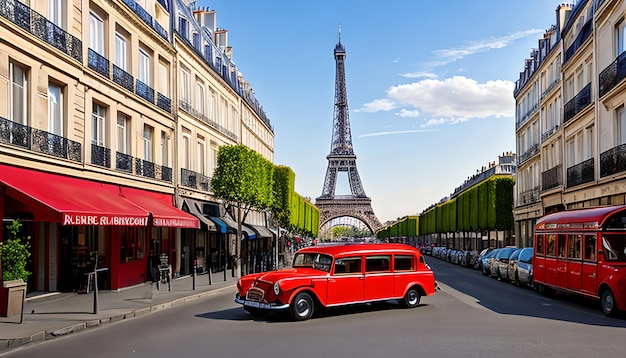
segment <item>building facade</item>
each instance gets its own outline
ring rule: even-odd
[[[518,148],[524,147],[526,141],[525,130],[529,125],[520,110],[532,88],[539,82],[538,98],[539,108],[538,124],[541,131],[538,139],[540,168],[539,172],[521,170],[530,166],[530,160],[520,154],[518,163],[519,167],[516,183],[515,210],[516,235],[523,246],[531,244],[536,218],[552,212],[605,205],[624,204],[626,191],[623,160],[623,108],[626,99],[623,68],[625,26],[623,19],[626,14],[626,6],[622,1],[599,0],[578,1],[575,5],[560,5],[557,9],[557,25],[553,27],[556,41],[545,57],[540,50],[526,62],[534,61],[535,65],[521,73],[515,89],[515,98],[518,111],[516,117],[516,139]],[[536,201],[528,200],[525,195],[530,183],[537,183],[540,192]]]
[[[227,55],[230,51],[223,37],[200,30],[203,49],[211,48],[213,63],[194,45],[197,38],[192,29],[201,29],[191,9],[183,1],[149,0],[34,0],[28,1],[0,0],[0,152],[0,214],[5,224],[18,218],[23,224],[23,234],[32,237],[32,273],[27,286],[29,291],[77,291],[85,289],[85,274],[96,266],[105,269],[99,275],[102,288],[117,289],[150,280],[149,255],[155,255],[171,264],[174,275],[191,273],[194,264],[201,269],[225,270],[228,253],[227,240],[233,229],[220,220],[224,213],[223,205],[213,197],[209,185],[219,146],[243,143],[273,160],[273,129],[240,72]],[[262,212],[251,214],[246,239],[262,237],[271,244],[272,237]],[[191,15],[186,29],[181,14]]]

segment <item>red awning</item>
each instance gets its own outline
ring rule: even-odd
[[[59,222],[63,225],[104,225],[127,226],[146,226],[148,222],[148,212],[120,195],[120,187],[116,185],[103,183],[61,175],[0,164],[0,185],[8,197],[13,199],[18,203],[19,209],[7,208],[5,215],[11,215],[13,211],[28,211],[34,214],[34,219],[41,221],[48,221]]]
[[[133,202],[140,207],[152,214],[153,226],[177,227],[182,228],[199,228],[199,222],[198,218],[177,208],[173,204],[173,195],[154,192],[126,187],[122,187],[122,194],[125,198]]]

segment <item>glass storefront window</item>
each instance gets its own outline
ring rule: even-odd
[[[121,246],[120,244],[121,251],[121,263],[125,263],[141,260],[145,257],[146,241],[146,230],[142,227],[121,227]]]

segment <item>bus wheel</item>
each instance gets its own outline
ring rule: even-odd
[[[604,314],[609,317],[612,317],[616,315],[617,309],[615,305],[614,295],[610,289],[607,289],[602,292],[601,299],[601,303]]]

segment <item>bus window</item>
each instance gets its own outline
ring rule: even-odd
[[[562,258],[566,256],[566,235],[564,234],[560,234],[559,233],[557,242],[558,246],[558,250],[557,252],[558,256]]]
[[[597,249],[596,242],[597,240],[595,235],[585,235],[585,245],[584,260],[592,261],[596,261],[596,255]]]
[[[546,255],[549,256],[556,256],[556,234],[548,234],[547,241],[547,250]]]
[[[602,240],[604,256],[604,261],[609,261],[626,262],[626,236],[622,234],[606,234],[602,236]]]
[[[568,258],[572,259],[576,259],[580,260],[581,258],[581,251],[582,235],[580,234],[572,234],[574,235],[569,235]]]
[[[539,256],[543,256],[545,255],[544,246],[544,235],[538,233],[535,247],[536,255]]]

